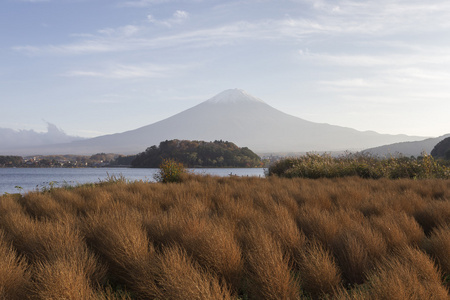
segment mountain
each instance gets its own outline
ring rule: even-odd
[[[403,142],[385,145],[377,147],[367,149],[362,152],[364,152],[380,156],[387,156],[391,155],[395,156],[400,154],[407,157],[412,156],[418,157],[424,152],[430,154],[434,147],[440,142],[446,138],[450,137],[450,134],[449,134],[434,138],[430,138],[420,141]]]
[[[446,159],[449,160],[450,160],[450,134],[449,137],[447,137],[441,141],[434,147],[430,153],[433,157]]]
[[[402,135],[391,135],[381,134],[371,131],[362,132],[349,128],[311,122],[282,112],[274,108],[257,98],[240,89],[231,89],[223,92],[208,100],[164,120],[130,131],[83,140],[70,143],[30,149],[22,149],[21,152],[32,152],[38,154],[62,153],[67,154],[90,154],[100,152],[130,154],[136,154],[153,145],[158,145],[161,141],[174,139],[211,141],[218,140],[230,141],[241,147],[247,147],[258,153],[298,152],[317,151],[329,151],[358,150],[398,142],[419,140],[425,138]]]

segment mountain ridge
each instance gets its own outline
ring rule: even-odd
[[[413,141],[394,143],[366,149],[362,152],[368,153],[379,156],[396,156],[400,155],[408,157],[410,156],[414,156],[416,157],[422,155],[422,153],[430,154],[433,149],[438,143],[446,138],[450,137],[450,134],[446,134],[438,137],[432,138],[428,138],[421,141]]]
[[[128,154],[134,154],[144,151],[147,147],[158,144],[162,141],[174,139],[185,140],[201,140],[206,141],[223,140],[232,142],[241,147],[247,147],[257,153],[302,152],[317,151],[356,151],[397,142],[420,140],[425,138],[403,135],[391,135],[381,134],[371,131],[364,132],[346,127],[308,121],[285,113],[240,89],[232,89],[224,91],[213,97],[163,120],[136,129],[75,142],[24,150],[42,154],[90,154],[102,152]]]

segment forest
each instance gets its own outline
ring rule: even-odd
[[[155,145],[148,148],[143,152],[137,155],[131,163],[132,167],[157,168],[161,164],[164,159],[173,159],[181,163],[187,167],[262,167],[263,163],[258,155],[246,147],[241,148],[231,142],[219,140],[212,142],[180,140],[175,139],[162,142],[157,146]]]

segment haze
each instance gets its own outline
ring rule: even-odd
[[[442,0],[427,2],[415,0],[348,1],[292,0],[277,1],[127,0],[5,0],[0,2],[0,111],[0,128],[45,132],[47,125],[44,119],[73,136],[91,137],[130,130],[156,122],[198,104],[224,90],[237,87],[242,88],[280,110],[310,121],[393,134],[406,134],[418,136],[439,136],[449,132],[450,66],[450,2]]]

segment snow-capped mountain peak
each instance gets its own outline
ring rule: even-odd
[[[251,95],[245,91],[244,90],[235,88],[236,89],[232,89],[226,90],[206,101],[208,103],[218,103],[223,104],[228,103],[249,102],[254,102],[265,103],[264,101]]]
[[[18,149],[12,153],[26,153],[26,155],[41,154],[82,154],[107,153],[136,154],[153,145],[158,145],[161,141],[175,139],[212,141],[217,140],[231,141],[241,147],[248,147],[258,153],[329,151],[358,150],[405,141],[419,140],[424,138],[401,135],[388,135],[371,132],[363,132],[348,128],[312,122],[281,112],[260,100],[239,89],[231,89],[223,92],[210,99],[163,120],[129,131],[68,143],[30,148]]]

